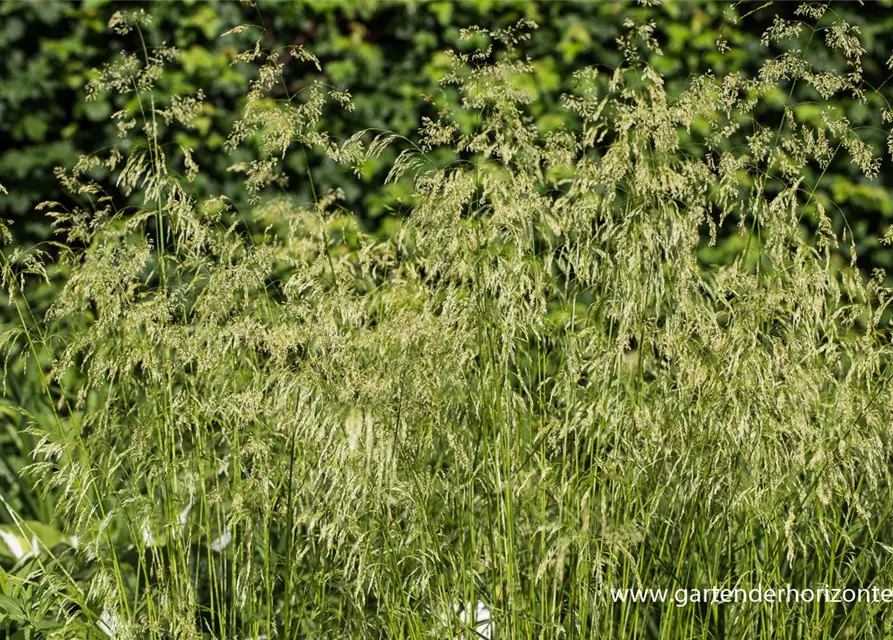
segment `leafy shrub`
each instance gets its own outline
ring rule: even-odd
[[[660,53],[653,23],[630,21],[616,44],[623,61],[610,73],[586,67],[575,74],[576,92],[562,97],[570,125],[544,133],[530,120],[532,65],[522,52],[534,24],[464,31],[474,50],[450,53],[444,87],[460,98],[421,123],[416,141],[367,129],[341,141],[318,127],[327,103],[350,109],[350,95],[317,82],[282,101],[267,98],[281,80],[282,51],[264,52],[263,37],[238,60],[261,63],[227,145],[255,148],[255,159],[231,167],[244,174],[251,208],[236,208],[226,196],[197,200],[189,183],[201,171],[190,148],[169,142],[201,112],[201,94],[166,97],[154,87],[178,53],[164,45],[121,55],[98,73],[87,97],[111,90],[134,98],[115,118],[122,140],[57,175],[72,203],[44,203],[59,235],[57,262],[65,280],[46,317],[30,318],[31,276],[47,273],[43,256],[17,249],[4,260],[4,280],[22,321],[6,343],[32,351],[53,420],[30,422],[38,441],[33,469],[71,540],[19,561],[37,594],[2,611],[16,625],[66,637],[93,628],[113,637],[471,637],[471,633],[511,638],[880,637],[889,632],[890,616],[875,603],[830,607],[735,605],[704,607],[610,602],[609,588],[882,585],[889,581],[890,485],[889,329],[881,321],[890,297],[881,273],[867,282],[841,254],[831,215],[814,196],[827,164],[844,152],[869,179],[881,161],[833,105],[841,93],[865,101],[859,32],[819,5],[805,5],[797,21],[777,20],[764,36],[767,46],[807,30],[848,72],[816,68],[798,48],[766,60],[756,76],[700,74],[683,91],[669,93],[645,53]],[[409,186],[402,223],[392,234],[370,233],[345,209],[337,189],[300,203],[282,179],[281,162],[297,147],[313,148],[355,172],[388,148],[400,149],[387,180]],[[799,84],[816,89],[819,124],[776,97]],[[109,26],[120,34],[142,33],[148,14],[116,13]],[[712,262],[711,245],[732,227],[734,259]],[[310,66],[319,62],[298,45],[287,53]],[[118,206],[119,193],[142,196],[141,207]]]
[[[310,43],[325,72],[293,61],[284,68],[283,85],[272,88],[269,97],[280,98],[322,76],[330,84],[351,90],[354,111],[328,109],[319,123],[323,129],[343,138],[361,128],[376,127],[412,138],[421,116],[435,115],[419,94],[431,94],[448,102],[453,96],[438,91],[438,82],[449,66],[443,49],[469,50],[459,37],[460,28],[473,23],[494,30],[527,18],[540,24],[524,48],[533,59],[534,77],[527,84],[537,97],[527,111],[544,133],[566,123],[569,114],[558,107],[559,94],[571,91],[572,71],[589,64],[612,70],[622,59],[614,40],[625,18],[653,18],[664,55],[643,51],[643,57],[660,72],[671,95],[683,89],[692,76],[708,68],[723,76],[737,72],[753,77],[761,66],[760,39],[775,17],[797,19],[797,3],[751,6],[693,0],[648,7],[626,7],[613,3],[468,0],[462,3],[392,0],[344,3],[315,0],[299,0],[270,9],[260,6],[269,46]],[[73,166],[79,153],[96,150],[97,141],[115,139],[116,122],[108,117],[126,103],[126,96],[106,93],[89,102],[81,99],[92,69],[121,48],[138,50],[140,43],[136,32],[108,41],[106,24],[117,5],[107,0],[36,2],[7,0],[0,4],[0,46],[7,53],[0,62],[0,183],[15,185],[8,197],[0,198],[0,217],[15,219],[14,236],[22,244],[47,240],[53,234],[44,217],[30,214],[39,201],[65,199],[51,172],[56,165]],[[246,198],[239,177],[226,169],[248,158],[243,148],[235,158],[222,150],[233,120],[242,107],[250,72],[249,65],[230,65],[238,51],[254,44],[251,32],[217,38],[228,26],[258,19],[258,9],[241,3],[207,0],[183,2],[145,5],[154,20],[143,29],[147,43],[167,42],[180,50],[179,62],[160,78],[155,92],[183,94],[204,90],[204,105],[193,130],[179,130],[175,141],[194,148],[195,158],[202,169],[192,182],[195,196],[225,195],[242,207]],[[399,216],[401,188],[389,193],[376,187],[384,179],[400,148],[392,147],[363,167],[362,176],[348,176],[314,149],[288,155],[283,163],[291,194],[307,202],[313,198],[304,178],[310,169],[318,192],[340,187],[346,193],[344,203],[367,227],[390,228],[392,218]],[[878,267],[889,269],[891,254],[878,240],[893,219],[893,210],[885,186],[893,177],[884,164],[876,181],[866,181],[847,161],[831,161],[814,197],[827,208],[845,208],[864,273]],[[834,103],[865,140],[880,150],[887,136],[870,118],[893,94],[885,63],[893,23],[892,0],[834,5],[834,15],[861,29],[864,83],[872,89],[868,105],[838,93]],[[783,47],[798,48],[822,67],[845,73],[845,62],[810,44],[810,30],[803,28],[797,38],[783,42]],[[802,117],[820,125],[817,111],[809,112],[814,90],[801,83],[787,99]],[[844,223],[833,215],[834,230],[840,235]],[[722,236],[716,250],[728,256]],[[786,99],[780,89],[770,105]],[[782,48],[771,43],[772,56]]]

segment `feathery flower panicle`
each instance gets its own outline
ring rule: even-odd
[[[659,23],[631,18],[616,41],[621,60],[615,70],[580,69],[571,94],[558,97],[566,124],[546,133],[534,121],[536,63],[523,53],[535,23],[462,31],[462,50],[450,52],[442,88],[457,98],[435,102],[413,141],[367,129],[341,139],[320,129],[327,109],[350,109],[350,93],[315,80],[300,94],[271,99],[285,74],[283,52],[265,50],[262,39],[232,62],[259,66],[225,148],[252,152],[229,168],[245,176],[246,210],[224,196],[199,198],[188,183],[202,172],[188,147],[167,143],[173,127],[191,128],[204,108],[204,94],[164,96],[158,81],[179,56],[170,46],[122,55],[95,74],[86,97],[107,91],[136,97],[143,108],[118,111],[119,146],[56,173],[78,204],[45,203],[68,269],[50,311],[26,337],[54,356],[46,377],[58,421],[29,427],[39,440],[33,474],[58,494],[58,514],[79,542],[72,561],[84,574],[48,564],[44,575],[73,580],[82,616],[110,637],[341,637],[469,637],[615,637],[617,620],[647,613],[593,596],[619,584],[637,587],[665,579],[667,566],[686,581],[751,587],[788,576],[807,582],[857,571],[888,579],[887,562],[872,550],[890,498],[889,328],[881,322],[892,298],[881,273],[866,281],[841,249],[854,242],[818,189],[825,169],[845,155],[868,180],[878,175],[881,158],[832,104],[842,96],[863,100],[861,33],[812,3],[768,27],[761,42],[771,50],[755,75],[700,73],[682,90],[669,90],[655,61],[662,55]],[[393,235],[369,234],[335,188],[305,203],[289,192],[288,158],[307,147],[351,173],[394,148],[388,183],[407,187],[407,212]],[[17,294],[28,276],[46,276],[40,256],[19,252],[4,263],[3,284]],[[819,116],[807,118],[795,102],[776,103],[796,85],[812,86]],[[108,25],[121,36],[146,25],[147,13],[116,13]],[[694,608],[676,611],[688,627],[714,633]],[[321,61],[301,45],[289,55],[323,74]],[[727,637],[753,637],[754,627],[731,616]],[[805,615],[796,624],[814,636],[826,621]],[[813,59],[802,47],[811,32],[825,52]],[[732,247],[732,258],[714,265],[709,248]],[[840,62],[848,71],[814,66],[812,60]]]

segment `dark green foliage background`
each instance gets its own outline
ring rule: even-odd
[[[172,92],[189,93],[204,87],[213,108],[203,115],[196,130],[180,140],[195,149],[202,170],[195,187],[200,194],[223,193],[239,200],[241,177],[226,168],[248,158],[226,154],[222,145],[246,92],[250,69],[231,66],[233,55],[254,43],[252,32],[220,39],[219,34],[241,22],[264,22],[275,47],[301,43],[321,59],[326,82],[352,93],[356,111],[331,113],[323,123],[328,132],[349,134],[363,128],[381,128],[412,137],[421,115],[434,115],[424,95],[442,95],[438,82],[445,72],[444,48],[460,47],[459,29],[473,24],[491,29],[512,24],[524,16],[540,24],[526,50],[536,62],[539,99],[532,107],[541,130],[555,129],[568,115],[556,105],[558,96],[569,89],[570,73],[588,64],[612,69],[620,59],[615,40],[627,15],[654,18],[664,55],[650,61],[666,77],[670,91],[682,87],[693,72],[711,69],[720,75],[737,70],[753,73],[766,55],[759,38],[776,15],[791,17],[798,3],[669,2],[656,8],[609,2],[500,2],[489,0],[460,2],[326,1],[261,3],[259,11],[237,2],[200,1],[145,3],[153,18],[149,45],[167,42],[183,51],[183,72],[170,72],[163,81]],[[110,39],[106,24],[116,9],[134,7],[134,3],[5,0],[0,5],[0,181],[11,193],[0,201],[0,216],[13,219],[18,239],[44,240],[52,234],[44,217],[32,211],[38,201],[61,198],[52,170],[57,166],[71,166],[80,153],[97,151],[97,142],[116,138],[110,115],[122,106],[105,94],[93,103],[81,99],[92,69],[110,60],[127,39]],[[877,242],[893,218],[893,205],[888,188],[893,182],[889,162],[875,181],[860,180],[857,169],[845,159],[833,165],[823,179],[819,196],[833,214],[837,233],[843,229],[842,210],[853,230],[862,268],[891,267],[893,256]],[[395,156],[390,150],[367,166],[362,180],[317,157],[291,153],[286,164],[292,175],[289,190],[311,201],[308,167],[317,191],[340,185],[347,192],[347,207],[379,229],[390,215],[399,215],[399,205],[364,185],[381,183]],[[865,105],[839,100],[853,124],[863,123],[893,96],[893,85],[883,64],[893,50],[893,2],[832,4],[832,10],[862,30],[866,81],[880,91]],[[307,84],[312,67],[291,60],[285,72],[289,90],[295,93]],[[860,132],[878,153],[886,147],[886,133],[868,126]],[[818,96],[807,87],[791,100],[802,105]],[[718,52],[716,42],[721,34],[732,46],[730,53]],[[733,26],[724,15],[729,9],[741,19]],[[788,98],[779,94],[779,106]]]

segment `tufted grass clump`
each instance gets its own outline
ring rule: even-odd
[[[860,34],[823,5],[803,5],[792,22],[778,18],[763,38],[767,56],[756,76],[702,74],[671,95],[650,60],[661,52],[653,23],[631,21],[616,43],[623,60],[616,69],[580,68],[574,94],[560,97],[566,125],[544,133],[531,120],[533,62],[523,54],[532,22],[497,31],[469,28],[463,35],[478,46],[450,53],[443,95],[412,140],[368,130],[341,141],[319,129],[324,111],[350,108],[350,94],[318,82],[282,101],[266,97],[282,80],[284,55],[321,70],[309,47],[269,52],[255,27],[258,43],[236,59],[258,67],[227,145],[254,154],[231,168],[244,174],[248,207],[193,192],[194,150],[170,142],[201,113],[203,95],[167,95],[157,86],[178,53],[164,45],[123,53],[97,73],[86,98],[110,91],[127,97],[116,115],[121,138],[57,174],[72,202],[42,204],[58,235],[46,252],[15,248],[4,255],[4,283],[20,320],[4,339],[36,368],[46,414],[27,428],[37,440],[31,472],[49,497],[68,541],[23,558],[34,606],[46,610],[43,633],[56,637],[173,638],[882,638],[893,632],[893,616],[884,604],[694,604],[613,602],[611,588],[892,587],[890,334],[884,274],[861,274],[842,211],[820,197],[821,176],[832,163],[851,162],[870,180],[882,159],[838,111],[835,100],[860,100],[883,123],[878,93],[863,85]],[[393,233],[371,231],[341,203],[338,189],[303,203],[290,192],[283,158],[310,148],[354,172],[390,145],[401,151],[381,192],[397,182],[411,186]],[[47,313],[37,313],[30,302],[48,268],[63,275]],[[141,35],[148,13],[116,13],[109,25],[120,36]],[[31,629],[32,617],[15,614],[12,629]],[[810,111],[792,98],[812,87]]]

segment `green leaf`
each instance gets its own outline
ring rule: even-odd
[[[70,544],[70,539],[53,526],[35,521],[23,521],[20,527],[16,525],[0,525],[0,555],[17,560],[35,551],[34,547],[36,542],[38,547],[51,548],[61,544]]]
[[[27,620],[27,615],[25,610],[19,602],[11,597],[4,594],[0,594],[0,611],[2,611],[13,620],[21,622]]]

